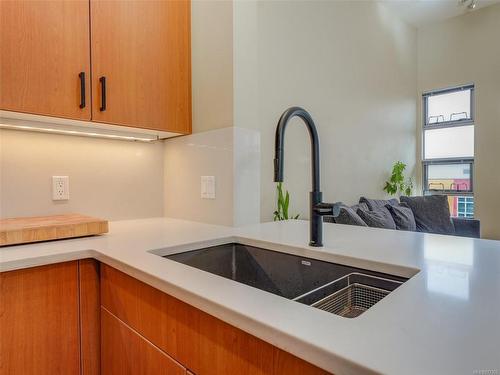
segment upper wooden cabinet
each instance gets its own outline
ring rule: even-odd
[[[115,1],[102,0],[70,1],[63,0],[45,1],[19,1],[1,0],[0,19],[1,42],[0,49],[0,109],[13,111],[83,120],[184,134],[191,133],[191,77],[190,0],[146,1],[131,0]],[[81,72],[85,73],[85,93],[82,98]]]
[[[191,76],[190,53],[190,1],[121,1],[91,0],[91,36],[93,91],[93,121],[183,133],[191,133]],[[103,90],[105,90],[105,109],[103,103]],[[105,89],[101,86],[105,78]]]
[[[74,119],[90,120],[91,116],[89,89],[85,93],[85,106],[82,105],[80,73],[84,72],[84,84],[89,88],[90,80],[89,1],[11,1],[1,0],[0,5],[0,108],[6,110]]]

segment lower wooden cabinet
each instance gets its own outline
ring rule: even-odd
[[[93,259],[85,259],[79,261],[79,295],[81,346],[81,375],[98,375],[100,372],[100,367],[101,363],[100,358],[100,283],[100,263]]]
[[[194,374],[203,375],[283,374],[292,375],[326,374],[326,372],[241,330],[222,321],[106,265],[101,265],[101,304],[106,309],[161,350],[173,358]],[[103,352],[103,363],[107,361]],[[102,331],[105,330],[103,319]]]
[[[76,374],[92,375],[98,373],[99,369],[95,362],[100,360],[94,356],[99,353],[98,332],[92,332],[93,336],[89,336],[90,330],[80,331],[80,318],[87,322],[99,319],[91,305],[97,306],[96,300],[98,289],[90,289],[88,285],[98,283],[98,264],[93,260],[82,260],[0,273],[0,374]],[[80,312],[80,300],[85,300],[85,311]],[[84,279],[90,283],[79,284]],[[81,347],[81,342],[86,342],[85,347]]]
[[[143,337],[122,322],[102,307],[101,313],[102,333],[101,338],[102,362],[101,366],[102,374],[109,375],[133,375],[140,374],[163,375],[186,375],[186,369],[180,365]]]
[[[52,374],[77,375],[152,374],[241,375],[276,374],[297,375],[326,374],[326,372],[280,349],[131,277],[117,270],[91,259],[81,260],[0,273],[0,374]]]

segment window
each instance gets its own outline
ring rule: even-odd
[[[423,96],[427,96],[426,107],[427,112],[426,121],[426,125],[433,124],[456,122],[464,122],[472,120],[472,86],[466,86],[458,88],[434,91]]]
[[[457,211],[457,216],[459,217],[472,218],[474,213],[474,202],[473,197],[457,197],[457,204],[458,202]]]
[[[443,194],[448,196],[451,216],[472,218],[474,214],[473,179],[474,157],[474,85],[467,85],[459,87],[434,91],[423,94],[423,178],[424,194]]]

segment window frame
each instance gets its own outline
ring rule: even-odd
[[[475,87],[473,83],[449,88],[435,90],[424,92],[422,96],[423,119],[422,124],[422,189],[424,195],[468,196],[474,196],[474,157],[459,157],[443,158],[425,159],[425,132],[429,130],[467,126],[475,126]],[[465,90],[471,90],[470,101],[470,118],[450,121],[445,121],[437,123],[428,123],[428,98],[437,95],[455,92]],[[429,189],[428,178],[428,165],[449,165],[451,164],[469,164],[470,168],[470,189],[466,190],[452,189]]]
[[[470,201],[466,201],[468,200],[466,199],[471,197],[464,196],[460,196],[458,199],[457,204],[457,217],[466,218],[471,218],[471,216],[469,216],[467,210],[468,206],[474,206],[475,204],[474,200]],[[462,213],[459,208],[460,204],[464,204],[464,210]],[[465,200],[464,202],[460,202],[460,198],[464,198]],[[472,211],[472,218],[474,215],[474,208]],[[463,216],[460,215],[462,214]]]
[[[470,125],[474,125],[475,117],[475,108],[474,104],[475,90],[474,84],[468,84],[466,85],[459,86],[443,89],[441,89],[424,92],[422,95],[423,105],[423,127],[426,129],[435,129],[452,127],[459,126]],[[470,118],[464,119],[452,120],[434,123],[428,123],[428,103],[427,99],[430,97],[455,92],[464,91],[467,90],[471,90],[470,101]]]
[[[447,158],[445,159],[441,159],[423,160],[423,191],[424,195],[436,195],[459,196],[474,196],[474,158]],[[449,165],[451,164],[469,164],[470,168],[470,189],[466,190],[454,189],[429,189],[428,182],[428,165]]]

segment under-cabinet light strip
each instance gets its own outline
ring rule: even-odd
[[[131,141],[150,142],[154,141],[158,139],[157,137],[153,138],[147,138],[141,137],[110,134],[91,132],[72,130],[58,129],[43,127],[34,127],[23,125],[16,125],[4,124],[0,123],[0,128],[18,130],[22,130],[53,133],[66,135],[87,136],[87,137],[102,138]]]

